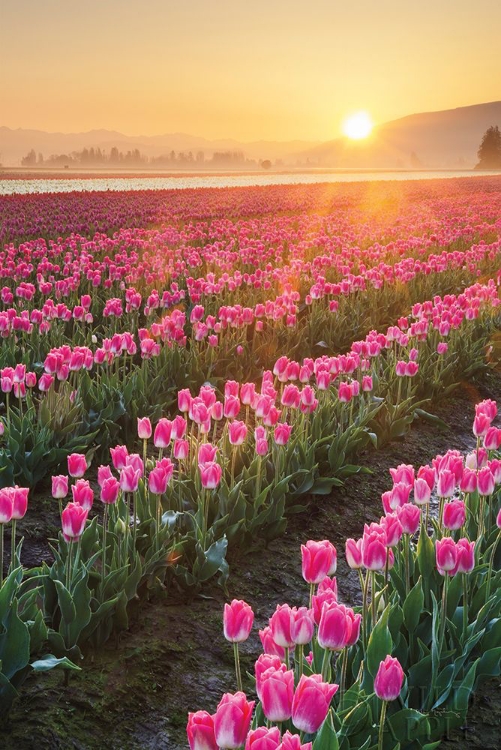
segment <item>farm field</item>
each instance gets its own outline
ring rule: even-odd
[[[501,176],[205,189],[45,193],[0,196],[0,623],[0,706],[4,747],[101,748],[136,748],[282,750],[375,750],[495,747],[500,730],[501,614],[501,423],[497,414],[501,401]]]

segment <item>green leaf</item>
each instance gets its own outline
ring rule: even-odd
[[[54,582],[57,590],[59,605],[61,612],[62,619],[64,620],[65,624],[71,624],[74,620],[76,616],[76,609],[71,594],[61,581],[55,580]]]
[[[369,639],[366,658],[369,674],[374,678],[376,675],[380,665],[387,655],[391,654],[393,645],[391,636],[388,625],[389,611],[389,607],[387,607],[371,632]]]
[[[405,626],[409,632],[414,632],[419,622],[421,614],[423,610],[424,602],[424,595],[422,585],[422,577],[420,576],[417,582],[411,590],[405,600],[403,606],[403,613]]]
[[[318,732],[312,747],[312,750],[339,750],[339,742],[333,724],[332,709],[331,709]]]
[[[58,658],[51,654],[48,654],[31,664],[32,669],[36,672],[40,672],[52,670],[54,668],[60,667],[64,669],[80,671],[82,669],[66,657]]]

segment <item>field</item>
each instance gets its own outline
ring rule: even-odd
[[[160,191],[88,192],[0,196],[0,382],[0,704],[6,747],[73,748],[121,748],[184,748],[196,749],[369,750],[495,747],[499,733],[501,650],[501,430],[495,402],[501,403],[501,177]]]

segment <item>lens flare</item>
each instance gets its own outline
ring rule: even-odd
[[[372,131],[373,125],[372,120],[366,111],[360,111],[349,116],[343,123],[343,132],[349,139],[358,140],[368,137]]]

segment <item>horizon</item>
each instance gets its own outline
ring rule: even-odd
[[[491,72],[498,62],[496,31],[501,21],[501,5],[493,0],[479,0],[473,17],[470,0],[457,0],[452,15],[447,7],[424,0],[419,9],[401,6],[398,0],[386,0],[376,8],[369,0],[363,0],[355,8],[343,3],[337,8],[325,0],[314,0],[306,10],[300,0],[266,2],[259,0],[251,6],[223,0],[216,7],[197,0],[188,5],[151,0],[146,9],[136,0],[89,0],[85,8],[72,4],[63,7],[55,0],[41,4],[31,0],[21,0],[3,9],[5,38],[1,53],[6,62],[0,69],[0,96],[8,113],[6,128],[69,134],[108,129],[134,138],[193,133],[208,140],[326,142],[342,135],[344,121],[356,111],[366,111],[377,126],[416,113],[435,112],[499,100],[499,90]]]
[[[1,123],[0,128],[6,128],[13,131],[21,130],[26,131],[36,131],[54,135],[86,135],[93,132],[113,133],[130,138],[154,138],[180,136],[185,136],[203,139],[211,142],[216,141],[229,141],[233,140],[239,143],[246,144],[257,143],[261,141],[283,143],[291,142],[320,143],[325,142],[301,137],[287,140],[259,138],[251,140],[240,140],[232,135],[220,135],[213,138],[209,138],[199,133],[182,131],[165,131],[157,133],[147,133],[143,132],[133,133],[98,126],[87,130],[75,131],[56,130],[52,131],[29,126],[23,126],[15,127]],[[383,122],[373,122],[373,129],[407,118],[418,116],[435,114],[441,112],[478,107],[501,103],[501,94],[500,98],[489,101],[461,104],[447,109],[410,112],[394,119]],[[337,138],[345,138],[345,133],[339,132]]]

